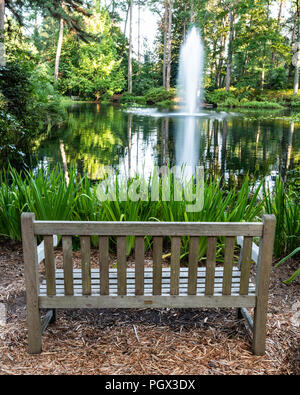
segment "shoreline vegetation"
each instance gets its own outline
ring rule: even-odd
[[[186,205],[192,203],[187,200],[184,192],[181,201],[176,201],[172,195],[170,201],[151,201],[151,178],[146,180],[137,175],[132,179],[126,180],[127,191],[133,182],[140,182],[146,185],[146,193],[148,198],[136,201],[120,199],[118,192],[123,187],[116,177],[117,197],[115,201],[99,200],[97,192],[98,183],[91,182],[87,176],[80,176],[73,167],[68,172],[69,183],[66,183],[64,170],[58,166],[52,170],[46,170],[40,169],[36,172],[18,172],[13,168],[0,172],[0,235],[15,241],[21,240],[20,219],[21,213],[27,211],[35,213],[37,220],[71,220],[94,221],[145,221],[224,222],[257,221],[261,220],[263,214],[275,214],[277,219],[274,256],[279,258],[283,257],[295,250],[299,245],[300,232],[299,193],[299,185],[295,183],[286,183],[282,179],[278,179],[272,191],[267,189],[263,180],[256,186],[250,181],[250,177],[246,175],[240,188],[226,186],[221,178],[217,180],[206,173],[204,179],[204,190],[203,209],[198,212],[186,212]],[[127,239],[127,255],[131,252],[135,241],[131,238]],[[199,249],[199,258],[204,257],[206,246],[204,239]],[[187,244],[183,239],[182,248],[182,258],[188,254]],[[174,190],[174,175],[170,173],[170,191]],[[222,255],[223,243],[220,239],[218,255]],[[162,197],[162,184],[160,179],[159,188]]]
[[[279,110],[300,108],[300,95],[293,96],[293,90],[271,90],[259,91],[252,89],[248,89],[238,90],[232,87],[228,92],[224,89],[219,89],[205,92],[204,107],[212,108],[227,108],[264,109]],[[156,106],[162,109],[167,109],[179,103],[177,93],[175,87],[168,91],[162,87],[158,88],[152,88],[143,95],[138,96],[127,92],[111,96],[105,95],[97,101],[90,98],[84,99],[80,97],[73,98],[67,97],[65,103],[71,103],[75,102],[80,103],[95,103],[110,104],[117,103],[124,107],[131,106]]]

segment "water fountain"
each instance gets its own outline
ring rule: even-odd
[[[178,89],[180,101],[180,113],[188,115],[199,114],[199,110],[201,107],[203,99],[203,79],[204,57],[204,46],[199,32],[197,28],[193,27],[188,34],[186,39],[181,48],[178,79]]]
[[[203,80],[204,58],[204,46],[199,32],[197,28],[193,27],[189,32],[186,39],[181,48],[178,81],[178,86],[180,109],[179,113],[181,116],[178,120],[176,134],[176,164],[180,166],[185,165],[187,172],[186,176],[189,176],[197,164],[200,141],[201,121],[198,117],[205,114],[198,113],[202,107],[203,95]]]

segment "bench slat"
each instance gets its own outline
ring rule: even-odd
[[[169,296],[165,295],[159,296],[134,296],[105,296],[101,297],[97,296],[82,296],[70,297],[54,296],[50,297],[46,296],[39,296],[39,303],[41,308],[143,308],[147,307],[160,308],[179,308],[222,307],[226,308],[239,307],[254,307],[256,302],[256,295],[248,296],[237,295],[231,296],[218,295],[214,296]]]
[[[188,294],[191,295],[196,295],[197,289],[197,272],[198,264],[199,242],[199,238],[197,237],[192,237],[190,238],[189,249],[189,262],[188,283]]]
[[[197,274],[198,277],[205,278],[206,274],[206,267],[198,267]],[[188,278],[188,267],[180,267],[180,277]],[[144,276],[152,278],[153,276],[153,269],[149,267],[145,267],[144,272]],[[223,277],[223,267],[216,266],[215,271],[215,277]],[[170,277],[170,267],[162,267],[162,277]],[[127,278],[135,278],[135,268],[127,268]],[[239,269],[235,265],[233,268],[233,277],[240,277],[241,273]],[[109,268],[109,277],[113,277],[117,278],[117,269]],[[92,278],[96,278],[99,279],[99,269],[91,269]],[[81,278],[81,269],[76,269],[76,267],[73,271],[74,280],[76,277]],[[63,269],[56,269],[56,278],[63,278]]]
[[[118,295],[126,295],[126,242],[126,237],[122,236],[117,238],[117,262],[118,284]]]
[[[209,237],[208,239],[207,254],[206,269],[205,284],[205,292],[206,296],[213,295],[214,289],[215,274],[216,258],[216,248],[217,238],[215,237]]]
[[[91,293],[91,273],[90,256],[91,246],[90,237],[86,236],[82,236],[81,238],[80,236],[81,252],[82,276],[82,289],[83,295],[90,295]]]
[[[243,247],[242,251],[241,270],[240,291],[240,295],[247,295],[248,293],[250,275],[251,265],[252,243],[252,237],[244,237]]]
[[[232,278],[233,260],[234,253],[235,237],[226,237],[225,248],[224,266],[223,285],[223,295],[230,295],[231,291]]]
[[[56,285],[55,266],[55,262],[53,244],[53,236],[49,235],[51,236],[44,236],[44,242],[45,264],[46,279],[47,287],[47,295],[55,295],[56,293]]]
[[[172,237],[171,242],[171,265],[170,294],[173,295],[178,295],[179,291],[179,282],[180,260],[180,254],[181,238],[179,237]]]
[[[136,237],[135,240],[135,269],[136,267],[135,274],[135,294],[138,295],[143,295],[144,293],[144,237]]]
[[[79,283],[79,285],[74,287],[74,295],[82,295],[82,287]],[[182,294],[188,295],[188,290],[187,286],[179,286],[179,294],[184,295]],[[127,288],[127,295],[135,295],[135,287],[136,286],[132,285]],[[205,295],[205,287],[200,285],[197,289],[196,295]],[[92,295],[96,294],[100,296],[100,289],[99,285],[92,287]],[[222,286],[217,288],[217,285],[214,289],[213,296],[218,294],[222,296]],[[231,290],[231,294],[239,295],[239,286],[232,286]],[[57,292],[55,296],[64,296],[64,289],[61,287],[57,287]],[[118,291],[116,286],[114,287],[110,287],[110,295],[118,295]],[[144,294],[147,295],[152,295],[152,286],[148,286],[150,287],[145,287]],[[166,286],[166,287],[162,288],[162,295],[170,295],[170,288]],[[40,296],[47,296],[46,288],[42,287],[41,289]],[[249,289],[249,294],[254,296],[255,292],[255,287],[251,286]],[[106,294],[102,296],[107,296]]]
[[[99,239],[99,248],[100,270],[100,279],[101,291],[101,295],[108,295],[109,293],[109,238],[106,236],[100,236]],[[93,275],[93,270],[92,273]]]
[[[65,295],[73,295],[73,271],[72,250],[72,237],[70,236],[63,236],[62,238],[63,254],[63,259],[64,277],[64,281]]]
[[[53,234],[62,235],[69,235],[90,236],[94,235],[103,236],[238,236],[256,236],[261,237],[263,228],[262,223],[220,223],[174,222],[120,222],[64,221],[34,221],[34,231],[36,235],[49,235]]]
[[[181,275],[180,274],[179,281],[179,285],[183,284],[188,285],[189,281],[187,277],[181,277]],[[109,284],[116,284],[118,283],[118,279],[114,276],[110,276],[109,280]],[[144,280],[144,284],[152,284],[154,280],[153,277],[146,277]],[[197,280],[197,285],[202,283],[204,287],[206,283],[206,281],[204,277],[198,277]],[[164,286],[164,284],[169,284],[170,282],[170,276],[166,277],[162,277],[162,286]],[[233,277],[232,280],[232,284],[240,284],[240,277]],[[127,280],[127,284],[135,284],[136,280],[133,278],[127,277],[126,282]],[[77,284],[82,284],[82,281],[81,277],[78,277],[74,279],[74,286]],[[223,284],[223,280],[221,277],[217,277],[214,279],[214,283]],[[97,278],[92,278],[92,285],[96,284],[100,285],[100,280]],[[63,286],[64,282],[63,278],[57,278],[56,280],[56,284],[61,284]]]
[[[162,281],[162,272],[163,274],[162,265],[162,258],[163,238],[161,237],[154,237],[153,240],[153,279],[154,277],[153,284],[153,295],[161,295]]]

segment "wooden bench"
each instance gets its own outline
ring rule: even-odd
[[[257,355],[264,355],[265,349],[268,294],[275,228],[275,216],[265,215],[262,223],[204,223],[120,222],[90,222],[36,221],[33,213],[23,213],[21,218],[27,304],[28,344],[30,353],[40,353],[42,349],[42,331],[53,317],[55,309],[82,308],[178,308],[227,307],[238,308],[253,331],[253,352]],[[260,237],[259,255],[255,285],[250,280],[251,258],[253,237]],[[91,269],[90,260],[90,236],[99,236],[99,269]],[[153,268],[144,268],[144,236],[153,236]],[[135,268],[127,268],[126,254],[126,236],[135,236]],[[72,238],[80,235],[81,253],[81,270],[74,269],[72,259]],[[62,236],[63,262],[63,269],[56,269],[53,242],[54,235]],[[189,255],[188,268],[180,267],[180,245],[182,236],[189,236]],[[169,268],[162,268],[163,237],[171,236],[171,263]],[[109,236],[117,237],[117,269],[109,268]],[[198,267],[198,245],[200,237],[207,237],[207,257],[205,267]],[[218,237],[225,237],[225,253],[223,266],[216,265],[216,243]],[[233,257],[236,237],[243,240],[239,266],[233,266]],[[41,284],[38,268],[39,261],[45,257],[45,279]],[[44,254],[38,254],[37,243],[37,236],[44,236]],[[50,309],[44,321],[40,319],[40,309]],[[254,308],[254,317],[253,321],[246,308]]]

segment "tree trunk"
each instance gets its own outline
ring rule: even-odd
[[[167,53],[168,51],[167,59],[167,63],[166,82],[166,88],[168,92],[170,89],[171,69],[171,56],[172,36],[172,16],[173,0],[169,0],[168,27],[168,38]]]
[[[194,19],[194,0],[190,0],[190,23],[192,26]]]
[[[184,7],[184,14],[183,29],[183,41],[185,41],[186,37],[186,29],[187,31],[186,27],[187,23],[186,17],[187,5],[185,2]]]
[[[294,18],[294,24],[291,37],[291,47],[292,49],[294,45],[296,40],[297,27],[299,15],[298,14],[298,10],[296,10]],[[293,73],[293,65],[291,61],[289,69],[289,76],[288,74],[289,81],[292,77]],[[293,54],[293,49],[292,52]]]
[[[168,20],[168,0],[165,0],[164,3],[165,12],[164,13],[164,20],[163,27],[164,39],[164,43],[163,64],[163,87],[166,88],[166,80],[167,60],[167,40]]]
[[[217,67],[216,76],[216,83],[215,81],[216,88],[221,88],[221,76],[223,64],[224,51],[225,47],[226,40],[226,36],[225,34],[221,37],[220,42],[220,48],[219,59]]]
[[[293,92],[293,96],[297,95],[298,94],[299,86],[299,73],[298,58],[297,60],[297,64],[295,65],[294,76]],[[296,32],[296,40],[299,40],[300,38],[300,34],[299,15],[299,9],[298,0],[297,2],[297,10],[296,27],[297,25]],[[297,51],[299,51],[299,47],[298,45]]]
[[[278,16],[277,20],[278,32],[280,29],[281,20],[282,16],[283,0],[280,1]],[[275,53],[273,50],[272,55],[270,71],[270,82],[272,85],[273,76],[273,72],[275,61]]]
[[[124,31],[123,33],[125,36],[127,28],[128,16],[130,8],[130,4],[128,2],[128,6],[127,8],[125,22],[124,27]]]
[[[234,14],[232,10],[230,13],[230,32],[229,36],[228,53],[227,67],[226,76],[226,91],[230,91],[229,90],[231,83],[232,62],[233,54],[233,43],[234,23]]]
[[[298,94],[299,86],[299,67],[297,66],[295,66],[294,80],[293,91],[293,96],[297,95]]]
[[[138,73],[140,73],[140,43],[141,29],[140,31],[141,14],[141,9],[140,0],[138,0]]]
[[[5,0],[0,0],[0,66],[5,66],[6,64],[5,54],[4,35],[4,31],[5,13]]]
[[[133,4],[133,0],[130,0],[129,20],[129,43],[128,62],[128,93],[132,94],[132,18]]]
[[[58,80],[59,70],[59,66],[61,53],[63,38],[63,34],[64,22],[62,18],[60,18],[59,36],[58,41],[56,54],[55,67],[54,76],[55,74],[55,79]]]
[[[265,78],[265,65],[263,64],[262,72],[261,77],[261,90],[264,90]]]

